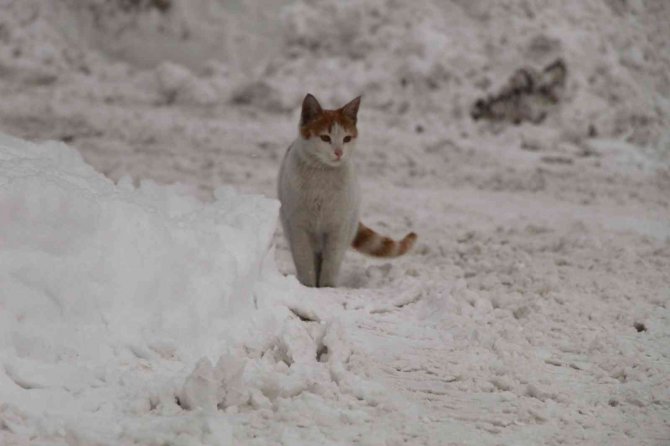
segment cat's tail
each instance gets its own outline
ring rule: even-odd
[[[396,257],[404,254],[411,249],[417,239],[417,235],[413,232],[409,233],[401,241],[396,241],[390,238],[381,235],[375,232],[363,224],[359,222],[358,231],[352,243],[353,248],[362,253],[377,257]]]

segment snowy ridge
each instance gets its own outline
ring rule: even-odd
[[[0,66],[10,77],[30,85],[48,85],[63,80],[77,78],[80,95],[105,97],[111,93],[90,82],[90,75],[107,80],[116,98],[129,94],[138,99],[211,106],[226,103],[250,104],[275,111],[293,110],[307,89],[328,102],[348,101],[353,92],[365,93],[367,104],[391,114],[416,116],[460,133],[472,133],[468,110],[477,98],[497,90],[516,69],[523,66],[540,67],[560,56],[566,61],[568,72],[568,93],[563,104],[550,118],[551,125],[573,139],[581,139],[594,129],[598,136],[624,138],[667,159],[670,85],[668,47],[668,3],[660,1],[626,3],[604,0],[589,3],[573,0],[559,4],[518,0],[495,1],[422,1],[371,0],[364,2],[286,1],[266,3],[262,1],[228,2],[217,0],[170,0],[167,8],[121,6],[123,2],[69,0],[46,3],[30,0],[10,3],[0,19],[8,44],[0,49]],[[70,114],[59,105],[52,112],[61,117]]]
[[[115,185],[84,163],[77,152],[61,143],[50,142],[37,145],[0,135],[0,224],[3,228],[0,240],[0,359],[2,363],[0,392],[2,424],[18,437],[3,430],[0,438],[3,445],[23,437],[29,425],[39,425],[42,438],[99,442],[119,435],[131,442],[161,437],[155,430],[133,425],[135,417],[154,408],[164,416],[179,409],[178,402],[185,408],[212,407],[224,400],[213,391],[223,382],[230,384],[236,372],[244,370],[244,355],[220,356],[239,344],[232,342],[235,327],[260,330],[249,318],[265,294],[256,288],[274,274],[266,259],[276,220],[277,201],[259,197],[246,197],[222,188],[216,201],[205,206],[176,186],[164,187],[148,181],[136,188],[126,179]],[[264,331],[253,338],[255,342],[268,342],[282,326],[292,314],[285,311],[274,316],[266,314]],[[227,374],[224,382],[200,381],[210,359],[200,359],[189,378],[190,370],[203,355],[223,365]],[[238,382],[224,393],[228,405],[246,403],[249,383]],[[278,285],[275,278],[272,293],[297,292],[297,287],[285,279]],[[222,427],[215,428],[210,435],[216,436]]]
[[[232,193],[220,193],[220,199],[211,206],[204,206],[180,191],[178,185],[168,189],[147,181],[136,191],[128,179],[121,181],[118,187],[83,163],[79,154],[61,143],[47,143],[41,146],[19,143],[3,137],[3,226],[3,255],[14,260],[7,276],[21,276],[52,310],[61,309],[64,324],[90,319],[104,322],[112,332],[126,335],[129,343],[144,335],[152,339],[155,328],[161,338],[170,333],[174,341],[183,340],[185,334],[197,334],[200,330],[208,332],[215,318],[226,319],[227,315],[247,312],[254,308],[252,298],[253,285],[259,278],[260,266],[275,228],[274,221],[277,205],[275,201],[261,198],[250,200]],[[36,251],[45,262],[32,262]],[[193,353],[205,354],[206,348]],[[163,310],[155,313],[158,303]]]
[[[279,275],[269,248],[275,228],[277,201],[257,196],[242,196],[226,187],[215,192],[216,200],[204,205],[180,185],[162,186],[146,181],[136,188],[125,178],[116,185],[85,164],[78,152],[57,141],[37,145],[0,134],[0,221],[3,231],[0,241],[0,402],[0,444],[23,444],[31,438],[54,444],[147,444],[179,438],[192,444],[230,444],[234,439],[252,435],[259,427],[247,426],[278,410],[283,416],[264,429],[279,430],[287,440],[304,436],[282,426],[284,418],[301,425],[301,419],[313,417],[316,422],[343,417],[357,424],[384,414],[405,420],[417,418],[391,391],[350,370],[349,320],[331,294],[302,289],[295,279]],[[314,442],[356,434],[313,432]]]

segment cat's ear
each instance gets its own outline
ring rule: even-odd
[[[324,112],[318,101],[312,94],[307,94],[304,99],[302,104],[301,119],[300,124],[304,126],[312,121],[318,117]]]
[[[359,96],[354,99],[345,105],[341,109],[343,114],[353,121],[355,124],[357,121],[357,114],[360,106],[361,96]]]

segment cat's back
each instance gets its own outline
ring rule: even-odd
[[[286,165],[293,145],[292,143],[287,149],[282,160],[280,167],[279,174],[277,182],[277,187],[278,197],[281,203],[285,194],[284,192],[286,185],[285,186],[286,181],[287,169]]]

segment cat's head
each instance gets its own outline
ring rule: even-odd
[[[336,167],[340,165],[350,157],[354,149],[358,134],[356,125],[361,96],[357,97],[339,109],[333,110],[324,110],[313,95],[307,94],[303,101],[299,130],[300,136],[305,143],[303,146],[310,156],[329,166]]]

